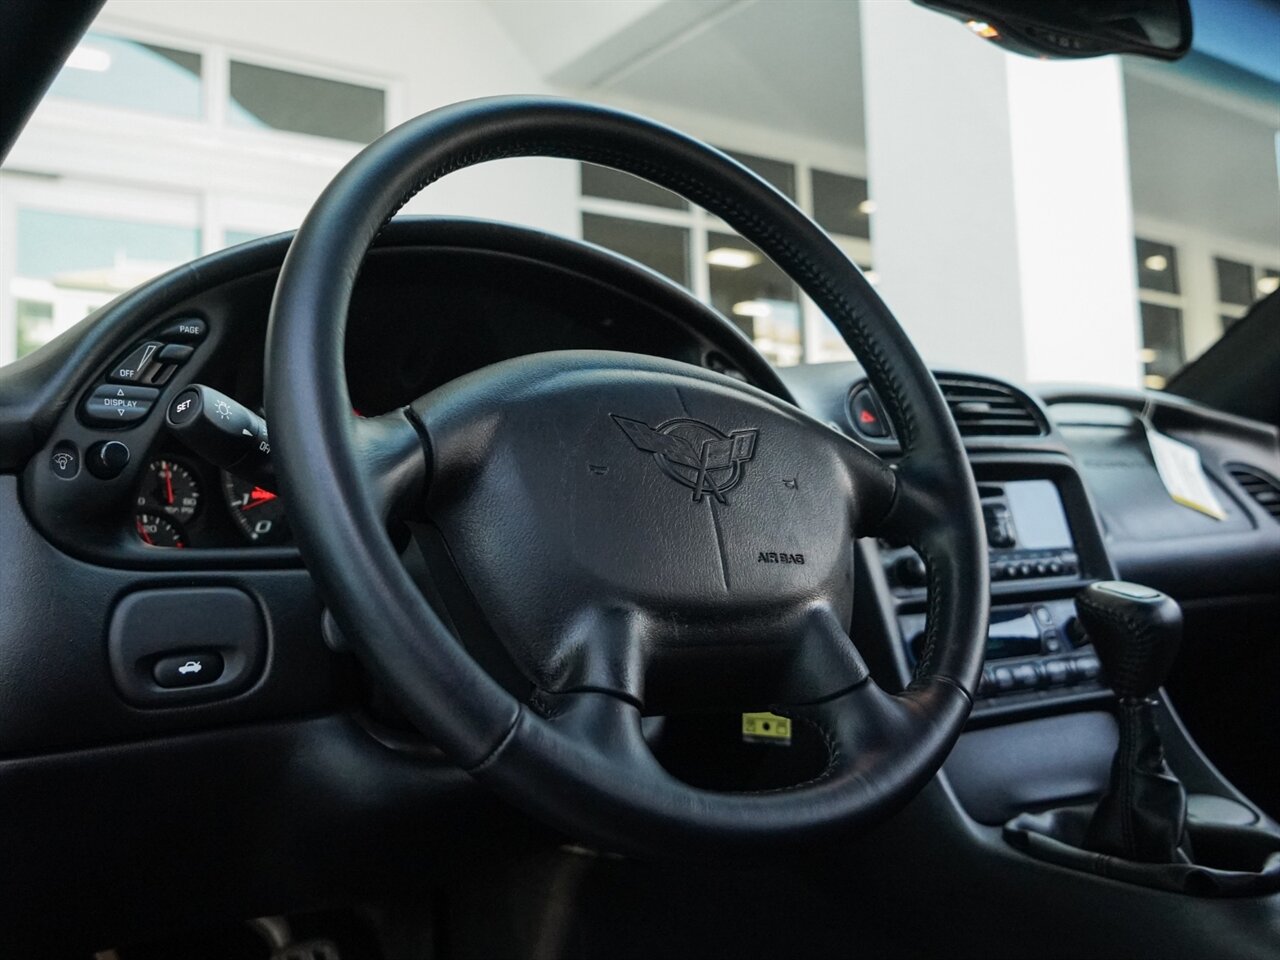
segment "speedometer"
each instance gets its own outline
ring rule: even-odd
[[[286,542],[290,537],[282,505],[276,493],[252,482],[224,472],[223,477],[223,488],[233,518],[237,526],[247,539],[258,544],[276,544]]]

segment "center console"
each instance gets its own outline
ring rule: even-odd
[[[1073,466],[1053,457],[1011,460],[974,456],[974,468],[988,537],[992,606],[984,673],[974,714],[976,724],[996,716],[1032,712],[1107,696],[1099,661],[1076,619],[1072,598],[1085,584],[1111,575],[1093,512]],[[925,639],[927,570],[918,554],[911,548],[881,549],[880,556],[906,668],[914,671]]]

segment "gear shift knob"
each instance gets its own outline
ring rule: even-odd
[[[1144,699],[1152,697],[1165,680],[1178,650],[1182,631],[1182,617],[1180,607],[1172,598],[1151,588],[1123,581],[1102,581],[1091,585],[1077,595],[1075,602],[1079,618],[1094,646],[1109,684],[1120,699]]]

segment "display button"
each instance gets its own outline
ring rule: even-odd
[[[1034,613],[1037,619],[1043,624],[1049,626],[1053,625],[1053,616],[1051,611],[1046,605],[1037,605],[1034,609]]]
[[[85,417],[95,424],[128,424],[140,420],[146,416],[159,394],[158,388],[109,384],[98,387],[86,401],[83,410]]]
[[[141,381],[144,373],[156,358],[157,353],[164,347],[162,343],[151,341],[138,347],[122,360],[108,375],[107,380],[114,383],[135,383]]]
[[[69,480],[78,475],[81,465],[81,459],[78,449],[75,444],[68,441],[62,441],[55,446],[50,455],[50,466],[54,474],[61,479]]]
[[[86,467],[93,476],[105,480],[114,479],[127,467],[131,454],[127,445],[117,440],[96,443],[88,449],[86,457]]]
[[[1061,635],[1057,631],[1052,629],[1044,632],[1042,636],[1045,651],[1049,653],[1059,653],[1062,649]]]
[[[193,346],[182,344],[170,344],[163,347],[160,351],[158,358],[159,362],[168,363],[180,364],[188,360],[195,350]]]
[[[186,318],[175,322],[160,332],[158,336],[165,341],[173,341],[189,343],[201,341],[207,333],[207,325],[205,321],[199,318]]]
[[[874,438],[882,438],[888,436],[889,430],[883,413],[874,395],[869,388],[863,388],[853,395],[851,405],[852,415],[857,428],[863,435]]]
[[[153,676],[158,686],[169,688],[191,687],[205,685],[216,681],[222,674],[224,667],[222,656],[215,652],[196,652],[164,657],[157,661],[153,669]]]
[[[1003,666],[995,668],[993,672],[993,680],[996,689],[1001,692],[1009,691],[1015,689],[1016,684],[1014,678],[1013,672],[1009,667]]]

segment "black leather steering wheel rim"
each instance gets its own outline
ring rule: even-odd
[[[390,131],[352,160],[320,197],[296,235],[279,278],[269,327],[266,400],[277,470],[300,549],[335,617],[373,673],[390,689],[412,720],[458,763],[526,809],[578,834],[618,847],[653,852],[756,850],[848,833],[894,810],[936,772],[964,725],[980,675],[987,623],[986,544],[977,495],[961,440],[931,374],[890,312],[845,255],[784,196],[723,154],[669,128],[619,111],[557,99],[512,97],[471,101],[434,111]],[[564,157],[612,166],[664,186],[718,215],[795,279],[844,335],[879,393],[898,432],[904,453],[894,472],[880,476],[875,534],[912,543],[930,570],[927,640],[915,678],[907,691],[892,697],[865,679],[794,711],[798,720],[816,725],[832,747],[827,771],[807,784],[763,794],[713,794],[680,784],[640,754],[639,714],[628,699],[582,688],[530,704],[513,697],[477,666],[422,597],[383,531],[390,505],[419,498],[441,480],[446,443],[431,435],[430,418],[407,411],[365,422],[351,415],[343,364],[347,311],[360,263],[381,226],[419,190],[450,172],[485,161],[518,156]],[[714,374],[671,369],[657,362],[643,366],[654,378],[674,378],[718,401],[727,389]],[[548,372],[599,379],[611,359],[575,358]],[[739,387],[738,399],[765,416],[799,418],[783,404]],[[841,455],[874,472],[857,450]]]

